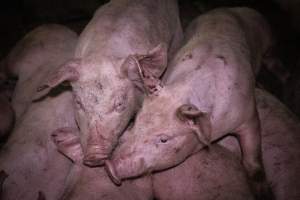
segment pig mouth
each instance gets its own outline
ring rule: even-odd
[[[84,165],[91,167],[96,167],[103,166],[105,164],[105,160],[109,157],[108,156],[97,153],[91,153],[85,156],[83,161]]]
[[[118,175],[116,170],[113,164],[110,160],[106,160],[105,163],[105,169],[113,183],[119,186],[123,183],[122,182]]]

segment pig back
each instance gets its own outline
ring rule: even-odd
[[[263,159],[266,170],[267,177],[271,184],[274,193],[277,200],[292,199],[300,199],[300,194],[299,190],[300,184],[300,160],[297,158],[300,158],[300,121],[289,109],[273,96],[265,91],[257,89],[256,92],[256,101],[262,128],[262,141]]]
[[[255,73],[256,74],[259,72],[263,59],[271,50],[274,44],[274,40],[273,36],[271,32],[271,28],[264,16],[257,11],[253,9],[245,7],[237,7],[235,8],[231,8],[230,10],[236,17],[239,21],[240,26],[242,27],[244,32],[251,52],[251,56],[252,66]]]
[[[12,99],[12,105],[15,111],[17,121],[31,102],[38,86],[42,80],[45,80],[51,71],[58,66],[70,59],[73,54],[77,40],[77,34],[65,27],[60,25],[51,24],[49,25],[44,25],[37,28],[32,31],[23,38],[12,51],[8,57],[8,67],[14,70],[18,77],[18,79]]]
[[[38,66],[32,74],[23,81],[19,79],[14,97],[20,97],[20,106],[18,111],[23,111],[19,113],[14,130],[8,140],[2,148],[0,152],[0,169],[5,171],[10,176],[5,181],[3,187],[3,200],[14,200],[19,199],[30,200],[38,198],[38,193],[43,194],[49,199],[55,200],[60,196],[64,189],[65,180],[71,166],[71,162],[58,152],[56,147],[51,140],[51,133],[60,128],[64,127],[77,128],[74,117],[73,106],[73,99],[70,87],[64,86],[58,87],[51,91],[48,95],[38,98],[31,102],[38,86],[41,85],[45,78],[59,68],[61,64],[70,58],[73,54],[77,38],[75,34],[64,27],[58,26],[55,30],[51,29],[53,34],[57,34],[56,29],[58,28],[65,32],[65,41],[58,40],[57,42],[62,44],[53,44],[53,52],[49,51],[49,57],[45,57],[43,62],[45,65]],[[55,53],[55,46],[58,50]],[[63,33],[58,31],[59,35]]]
[[[33,73],[36,69],[54,61],[54,58],[58,59],[60,58],[56,56],[62,51],[69,51],[69,49],[74,48],[76,43],[72,43],[64,42],[71,39],[76,40],[77,36],[73,31],[64,26],[56,24],[46,24],[38,27],[34,29],[25,35],[13,48],[5,59],[5,65],[6,69],[10,75],[18,77],[20,79],[25,79]],[[47,60],[44,58],[48,58]]]
[[[116,186],[110,179],[105,171],[103,167],[99,168],[90,168],[83,165],[78,179],[70,193],[65,196],[64,200],[83,200],[81,199],[96,200],[100,199],[103,200],[151,200],[153,199],[151,179],[150,177],[143,177],[126,181],[120,186]]]
[[[4,183],[3,188],[3,200],[10,200],[21,199],[28,200],[37,199],[38,192],[42,191],[48,199],[57,199],[63,189],[65,178],[68,173],[71,166],[71,162],[58,152],[50,137],[51,133],[58,128],[63,127],[76,127],[73,110],[72,101],[72,95],[70,91],[66,91],[61,94],[48,97],[40,102],[33,103],[15,126],[11,136],[0,152],[0,169],[4,170],[9,176]]]
[[[207,151],[206,149],[195,154],[179,165],[175,167],[155,174],[153,180],[154,193],[157,198],[161,200],[180,200],[184,199],[195,200],[202,200],[215,199],[226,200],[224,199],[240,200],[253,199],[253,196],[250,191],[245,173],[239,161],[239,159],[226,149],[218,145],[214,145]]]
[[[294,199],[299,199],[300,195],[299,191],[300,183],[299,179],[300,173],[300,163],[299,159],[300,153],[300,120],[284,105],[277,99],[269,93],[260,89],[256,89],[256,103],[261,123],[262,135],[262,151],[263,161],[268,182],[270,182],[274,195],[277,200]],[[241,156],[239,146],[236,139],[232,137],[227,137],[222,140],[219,143],[236,154],[237,155]]]

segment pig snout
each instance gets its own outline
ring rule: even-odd
[[[116,171],[114,164],[109,160],[106,160],[105,163],[105,169],[108,174],[108,175],[114,184],[115,183],[117,185],[121,185],[122,182],[119,176]]]
[[[140,158],[136,161],[135,161],[128,158],[126,159],[116,159],[106,160],[105,163],[105,169],[113,183],[117,185],[121,185],[122,181],[123,180],[128,178],[137,177],[142,175],[148,172],[143,158]]]
[[[104,165],[106,159],[108,159],[112,150],[112,146],[113,140],[108,136],[112,135],[112,134],[105,130],[101,125],[97,123],[94,127],[90,129],[86,145],[86,154],[85,152],[83,163],[88,166],[91,167],[95,167]]]

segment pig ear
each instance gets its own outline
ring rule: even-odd
[[[78,135],[78,129],[67,127],[66,127],[55,130],[51,135],[52,140],[56,146],[57,150],[62,154],[68,158],[73,162],[77,163],[81,162],[83,158],[83,154],[79,136]]]
[[[57,71],[52,74],[50,74],[49,78],[46,80],[44,84],[37,88],[38,93],[39,92],[46,89],[50,89],[49,90],[57,86],[65,81],[71,81],[69,82],[75,81],[79,79],[79,74],[77,70],[78,66],[80,65],[80,61],[78,60],[71,60],[61,66]]]
[[[160,77],[166,69],[167,65],[167,44],[160,44],[144,55],[131,55],[127,57],[123,64],[121,68],[121,73],[126,76],[139,88],[143,88],[148,94],[152,94],[156,92],[161,88],[160,81]]]
[[[177,117],[184,122],[187,122],[188,124],[194,131],[197,134],[199,141],[208,146],[210,145],[211,130],[211,126],[210,115],[206,113],[200,111],[195,105],[191,104],[183,104],[185,105],[180,106],[177,111]]]

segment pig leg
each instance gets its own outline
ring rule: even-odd
[[[83,156],[83,154],[79,136],[78,135],[79,130],[77,129],[72,128],[68,127],[66,127],[58,129],[51,134],[52,138],[52,139],[58,150],[61,153],[71,160],[73,162],[77,162],[82,160]]]
[[[237,134],[242,151],[243,157],[243,164],[247,172],[247,174],[250,180],[250,184],[252,189],[256,196],[256,199],[266,199],[264,200],[273,199],[272,194],[266,181],[264,169],[262,161],[261,144],[261,136],[260,123],[257,114],[249,120],[249,121],[245,123],[238,129]]]

